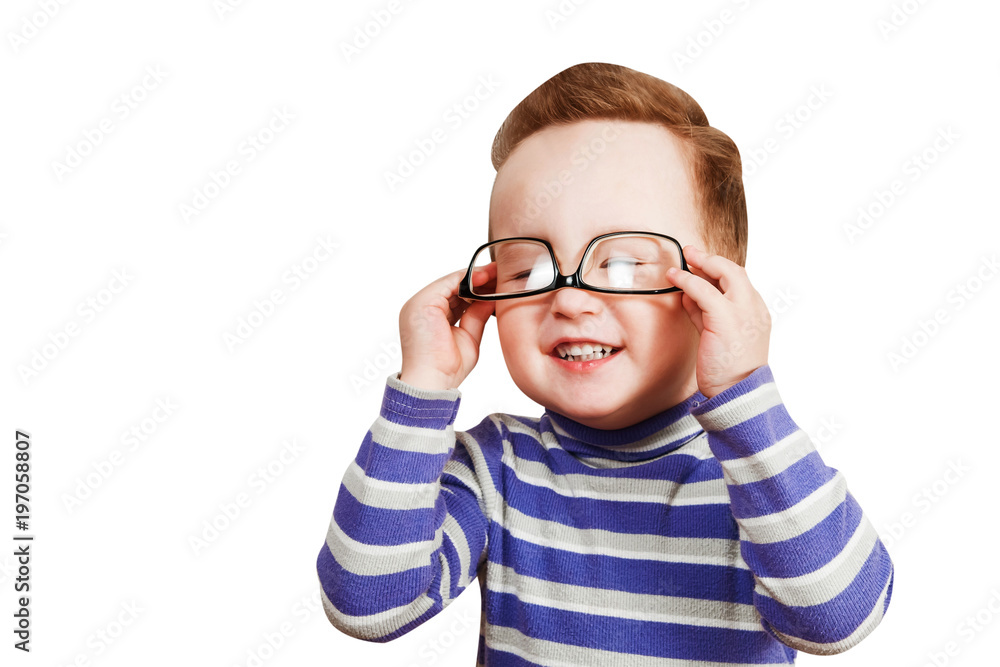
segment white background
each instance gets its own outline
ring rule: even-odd
[[[486,240],[491,140],[509,111],[545,79],[580,61],[626,64],[689,91],[743,152],[750,226],[747,270],[756,289],[783,312],[774,312],[769,361],[790,414],[815,440],[826,463],[840,470],[888,546],[897,570],[892,602],[879,629],[848,653],[823,659],[800,653],[799,665],[926,664],[935,653],[940,664],[984,665],[1000,651],[1000,599],[995,512],[998,280],[986,263],[1000,248],[995,196],[998,100],[995,2],[899,4],[892,30],[893,2],[618,2],[550,3],[409,2],[350,60],[342,50],[387,3],[245,2],[222,12],[211,0],[164,3],[109,1],[54,3],[5,1],[0,52],[0,307],[2,311],[2,540],[2,661],[19,664],[181,664],[264,665],[472,665],[476,654],[479,596],[476,585],[428,623],[389,644],[364,643],[335,631],[318,606],[317,560],[343,473],[378,413],[385,377],[399,369],[398,309],[419,287],[466,264],[472,250]],[[31,432],[32,654],[14,651],[13,465],[15,428]],[[541,408],[520,395],[508,376],[491,319],[477,368],[464,384],[456,429],[468,429],[493,410],[538,416]],[[384,178],[437,127],[448,137],[393,191]],[[231,159],[241,168],[189,221],[180,213]],[[456,128],[444,115],[491,75],[498,86]],[[234,348],[225,341],[275,289],[285,298]],[[210,541],[205,528],[242,494],[251,502]],[[882,213],[852,243],[844,227],[857,221],[859,206]],[[263,133],[277,108],[295,116],[279,133]],[[285,272],[304,265],[314,270],[301,285],[284,281]],[[886,209],[876,205],[895,179],[904,187]],[[338,245],[333,255],[313,262],[319,238]],[[274,462],[292,439],[301,451],[284,464]],[[942,152],[932,148],[939,131],[957,136]],[[917,345],[903,364],[892,365],[905,340]],[[926,151],[934,163],[914,173],[911,159]],[[56,167],[73,151],[86,154],[68,171]],[[271,140],[249,160],[247,138]],[[930,336],[920,330],[940,309],[943,320]],[[802,120],[790,137],[783,120],[789,112]],[[270,464],[277,473],[264,485],[256,472]],[[177,406],[158,423],[158,401]],[[87,146],[104,119],[111,132]],[[776,150],[754,164],[768,138]],[[140,441],[122,439],[132,429],[146,429]],[[277,651],[265,639],[284,632]]]

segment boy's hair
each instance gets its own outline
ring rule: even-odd
[[[740,153],[730,137],[710,125],[703,110],[693,98],[681,89],[656,77],[619,65],[591,62],[572,66],[553,76],[524,98],[509,114],[495,136],[491,157],[493,165],[498,172],[512,151],[531,134],[550,125],[562,125],[589,119],[606,119],[647,122],[661,125],[681,140],[688,156],[697,202],[702,214],[701,231],[710,252],[724,256],[745,267],[747,240],[747,216]],[[491,224],[488,239],[493,240]]]

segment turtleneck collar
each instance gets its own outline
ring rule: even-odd
[[[699,390],[684,401],[664,411],[632,425],[619,429],[599,429],[584,425],[566,416],[545,408],[539,427],[543,431],[548,430],[553,432],[564,449],[580,456],[602,458],[623,461],[641,461],[651,459],[671,451],[690,441],[703,430],[699,422],[690,412],[691,408],[708,399]]]

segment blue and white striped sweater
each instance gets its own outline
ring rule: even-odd
[[[593,429],[547,409],[539,419],[494,413],[464,433],[452,428],[462,395],[458,389],[427,391],[388,376],[380,413],[343,478],[326,539],[317,561],[325,612],[333,625],[351,636],[383,643],[408,632],[441,611],[478,576],[483,596],[478,665],[627,665],[792,664],[797,650],[819,654],[839,653],[857,644],[879,624],[891,597],[893,569],[890,557],[838,471],[825,465],[808,437],[789,417],[777,391],[768,365],[709,400],[698,391],[681,404],[619,431]]]

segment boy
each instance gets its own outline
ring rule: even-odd
[[[351,636],[383,643],[408,632],[438,613],[478,577],[483,598],[478,665],[621,665],[792,664],[798,651],[832,655],[856,645],[879,624],[891,597],[894,570],[888,554],[839,472],[825,465],[807,436],[787,415],[767,362],[770,314],[745,274],[746,214],[738,149],[684,92],[656,78],[619,66],[590,62],[569,68],[535,90],[513,110],[494,139],[493,162],[498,172],[490,202],[490,243],[473,263],[426,286],[400,312],[403,365],[387,382],[379,415],[345,475],[317,564],[325,610],[332,624]],[[540,419],[493,413],[468,432],[454,432],[461,382],[476,364],[482,332],[494,314],[505,362],[517,387],[546,409]]]

